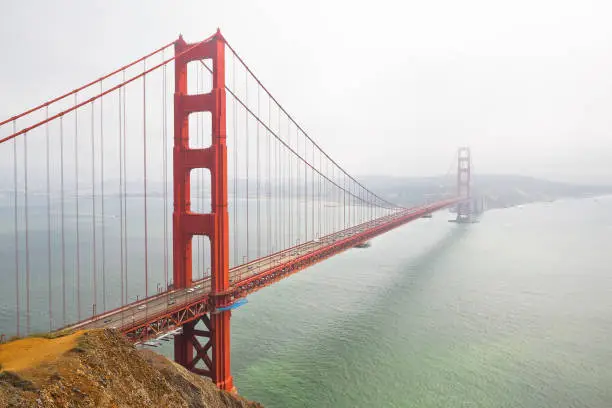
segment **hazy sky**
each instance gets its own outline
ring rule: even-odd
[[[412,176],[445,173],[457,145],[468,145],[472,147],[476,172],[515,173],[570,180],[612,180],[612,1],[511,0],[367,1],[135,1],[5,1],[0,16],[0,48],[3,54],[0,66],[0,115],[2,119],[101,75],[183,34],[188,42],[203,39],[220,27],[226,38],[236,48],[273,93],[327,151],[352,173]]]

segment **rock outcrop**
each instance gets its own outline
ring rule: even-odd
[[[192,408],[201,407],[222,408],[262,407],[259,403],[250,402],[239,396],[219,390],[208,380],[189,372],[181,366],[149,350],[138,350],[123,339],[121,335],[111,330],[95,330],[75,333],[66,336],[51,338],[30,337],[0,345],[0,407],[187,407]]]

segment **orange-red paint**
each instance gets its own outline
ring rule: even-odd
[[[182,288],[192,285],[192,239],[194,235],[207,235],[211,244],[211,270],[212,290],[210,296],[213,309],[226,303],[225,294],[229,288],[229,227],[227,183],[226,108],[225,73],[225,42],[219,30],[210,40],[195,46],[188,44],[180,37],[175,43],[175,55],[180,55],[175,61],[174,134],[174,158],[173,269],[174,288]],[[230,371],[230,310],[210,316],[210,339],[212,355],[210,375],[219,388],[231,391],[235,389]],[[196,168],[206,168],[210,170],[212,187],[211,214],[195,214],[190,211],[190,171]],[[213,84],[211,92],[203,95],[187,95],[187,65],[190,61],[211,59]],[[212,122],[212,143],[210,147],[199,149],[189,148],[188,114],[195,112],[211,112]],[[194,339],[197,333],[194,322],[183,325],[184,333],[175,339],[175,358],[180,364],[199,372],[194,366]],[[197,358],[203,358],[198,348]]]

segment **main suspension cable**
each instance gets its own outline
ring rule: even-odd
[[[258,84],[272,99],[283,112],[310,141],[315,144],[316,147],[322,151],[325,156],[354,182],[365,188],[360,182],[353,177],[346,171],[321,148],[308,134],[288,112],[263,84],[250,68],[231,45],[224,37],[223,40],[226,45],[235,56],[237,58]],[[389,205],[389,208],[398,208],[400,207],[374,194],[378,198]]]

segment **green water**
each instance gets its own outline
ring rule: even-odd
[[[271,407],[612,407],[612,198],[561,201],[487,212],[479,224],[458,225],[447,222],[448,214],[437,214],[432,220],[423,219],[375,239],[370,249],[351,250],[249,297],[249,304],[235,311],[232,318],[233,375],[240,394]]]
[[[422,219],[376,238],[369,249],[352,249],[250,296],[248,304],[234,311],[232,319],[232,370],[239,393],[268,407],[581,407],[612,408],[612,197],[595,199],[567,200],[486,212],[479,224],[461,225],[447,222],[451,214],[439,213],[431,219]],[[33,209],[31,215],[30,249],[32,253],[32,331],[48,330],[47,301],[46,212]],[[14,272],[11,224],[0,228],[0,259],[5,260],[0,271],[6,278],[0,286],[0,333],[11,333],[15,326]],[[115,307],[119,299],[118,240],[108,240],[107,270],[108,308]],[[87,222],[81,226],[82,250],[81,303],[88,314],[91,247]],[[141,277],[142,247],[136,238],[130,245],[130,299],[144,292]],[[54,319],[61,319],[61,298],[58,231],[52,230]],[[76,292],[73,249],[67,251],[66,294],[69,319],[76,319]],[[163,280],[160,250],[151,250],[150,288]],[[160,224],[155,222],[149,248],[163,248]],[[109,235],[118,229],[118,220],[112,217],[107,220]],[[67,222],[67,240],[74,240],[74,226]],[[155,350],[171,355],[171,343]],[[131,218],[130,226],[139,232],[142,224]],[[0,211],[12,214],[10,206],[0,207]],[[20,286],[24,302],[23,272]],[[22,304],[21,324],[25,323]]]

